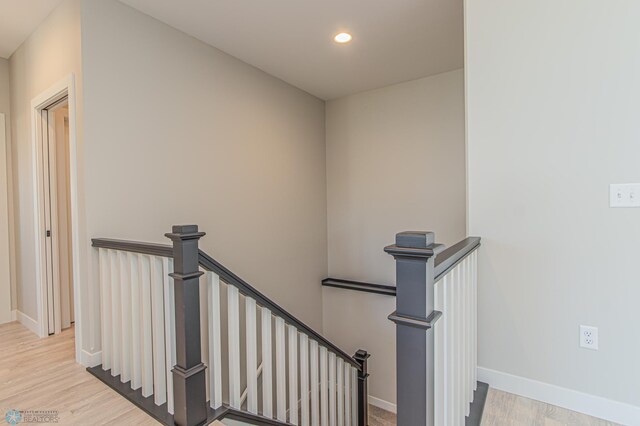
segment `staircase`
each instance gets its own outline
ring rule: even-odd
[[[102,364],[87,370],[164,425],[197,426],[223,419],[258,425],[368,426],[368,353],[362,349],[350,356],[198,248],[198,240],[205,235],[196,225],[176,226],[166,236],[173,241],[171,245],[104,239],[92,239],[99,263],[102,324]],[[406,426],[475,426],[480,424],[488,386],[477,381],[477,264],[480,239],[471,237],[445,249],[430,232],[403,232],[396,235],[396,242],[384,249],[396,259],[396,286],[385,286],[335,279],[324,280],[324,285],[396,297],[396,310],[388,316],[396,325],[397,425]]]
[[[363,426],[367,424],[367,352],[359,351],[353,356],[346,353],[286,311],[198,248],[198,240],[205,235],[197,226],[175,226],[167,236],[174,245],[165,245],[106,239],[92,239],[92,245],[98,251],[102,316],[102,364],[87,370],[164,425],[207,425],[221,419],[231,419],[250,424],[271,425],[318,425]]]

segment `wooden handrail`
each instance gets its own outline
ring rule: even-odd
[[[435,260],[435,278],[434,282],[436,282],[443,277],[476,248],[480,246],[481,238],[479,237],[468,237],[445,249],[436,255]]]

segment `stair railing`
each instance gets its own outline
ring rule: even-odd
[[[172,246],[105,239],[92,239],[99,258],[102,317],[102,364],[87,370],[165,425],[205,425],[222,418],[231,418],[256,424],[270,424],[360,426],[367,426],[367,352],[360,351],[350,356],[265,296],[198,248],[198,240],[205,235],[196,225],[176,226],[166,236],[172,240]]]
[[[474,403],[474,393],[478,387],[476,374],[477,354],[477,250],[480,245],[480,238],[470,237],[447,249],[436,243],[434,234],[430,232],[403,232],[396,235],[396,243],[384,249],[396,259],[396,310],[388,318],[396,323],[397,385],[397,425],[402,426],[462,426],[466,424],[479,424],[486,395],[486,386],[475,399],[483,399],[478,404]],[[470,412],[473,403],[480,410],[480,414]]]

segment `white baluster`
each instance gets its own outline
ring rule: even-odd
[[[459,349],[458,346],[458,342],[459,314],[457,304],[458,293],[457,289],[458,275],[458,268],[456,267],[451,271],[452,279],[451,284],[452,322],[451,337],[453,345],[453,349],[452,354],[454,354],[453,359],[452,357],[453,376],[451,384],[453,411],[452,424],[459,425],[459,411],[460,407],[458,402],[459,370],[458,362],[459,356],[455,355]]]
[[[458,342],[458,355],[456,358],[458,362],[458,382],[456,388],[458,395],[458,424],[464,424],[464,415],[465,411],[464,402],[464,323],[464,307],[462,303],[462,290],[464,286],[464,271],[461,264],[457,265],[458,271],[458,280],[456,300],[456,304],[458,308],[458,331],[456,334]]]
[[[219,276],[211,272],[206,272],[207,282],[207,292],[209,300],[208,321],[209,325],[208,329],[209,335],[209,354],[210,398],[210,406],[215,409],[222,407],[222,369],[221,352],[222,348],[221,341],[221,331],[220,324],[221,320],[220,297],[220,285]]]
[[[320,426],[320,418],[319,395],[320,390],[319,379],[318,345],[318,343],[314,340],[310,340],[310,371],[311,393],[311,426]]]
[[[142,338],[142,396],[147,397],[153,393],[153,365],[152,344],[151,315],[151,295],[150,272],[149,257],[144,255],[140,255],[139,260],[139,269],[141,273],[141,306]]]
[[[163,282],[165,310],[165,346],[167,394],[167,410],[170,414],[174,414],[173,383],[173,379],[172,370],[176,362],[175,320],[174,282],[168,275],[173,272],[173,259],[163,258]]]
[[[121,369],[122,333],[122,325],[121,321],[122,317],[121,306],[121,298],[120,294],[121,290],[117,256],[118,256],[117,252],[110,250],[109,253],[111,286],[112,293],[111,297],[112,303],[111,307],[112,309],[112,361],[111,376],[117,376],[121,374]]]
[[[153,363],[154,403],[159,406],[166,402],[166,385],[165,366],[166,362],[165,358],[164,301],[163,276],[162,259],[152,255],[151,260],[151,279],[152,313],[153,347]]]
[[[102,368],[104,371],[111,369],[112,351],[112,316],[111,318],[112,311],[110,271],[110,267],[109,254],[107,249],[99,248],[99,255],[100,280],[101,298],[101,309],[102,331],[101,341],[102,343]]]
[[[228,339],[229,361],[229,403],[232,408],[239,409],[241,405],[240,358],[240,341],[239,318],[239,293],[236,287],[230,285],[227,286],[228,306]]]
[[[465,259],[467,274],[466,272],[465,295],[465,301],[466,305],[465,309],[466,313],[466,361],[467,383],[467,392],[466,401],[467,399],[466,415],[468,416],[470,412],[470,405],[473,400],[473,389],[472,362],[472,302],[471,298],[472,294],[472,276],[471,259],[469,256]]]
[[[478,252],[476,249],[472,254],[473,264],[472,269],[473,277],[472,282],[473,290],[472,301],[471,301],[473,313],[471,319],[473,323],[473,329],[472,356],[471,365],[473,369],[472,379],[473,381],[473,390],[478,389]]]
[[[298,364],[297,360],[298,352],[298,344],[297,346],[298,336],[297,330],[294,326],[288,325],[288,362],[289,370],[288,368],[289,384],[289,423],[296,425],[298,424]]]
[[[135,390],[139,389],[142,385],[142,343],[140,307],[141,305],[141,289],[139,267],[139,258],[137,254],[132,253],[128,253],[128,257],[130,280],[130,290],[132,307],[136,307],[131,318],[132,346],[132,372],[131,387]]]
[[[344,426],[344,394],[343,396],[344,388],[343,378],[344,366],[344,361],[338,357],[336,367],[336,376],[337,398],[337,426]]]
[[[329,354],[329,426],[336,426],[336,356],[332,351]]]
[[[445,346],[444,331],[447,314],[443,304],[444,294],[444,286],[445,277],[434,284],[434,309],[444,313],[436,323],[433,329],[434,335],[434,423],[437,425],[445,425],[445,420],[444,411],[445,407],[444,380],[446,372],[445,367],[445,356],[446,350]]]
[[[256,301],[249,297],[245,297],[246,324],[247,376],[247,410],[251,413],[258,414],[258,399],[257,395],[258,383],[257,347],[256,314]]]
[[[344,377],[345,389],[344,396],[345,426],[351,426],[351,409],[352,411],[351,402],[351,374],[350,365],[347,361],[344,364]]]
[[[467,330],[466,321],[467,313],[465,300],[466,298],[465,289],[466,285],[467,273],[465,261],[463,259],[459,264],[461,271],[460,295],[459,293],[461,312],[461,323],[462,327],[460,335],[461,343],[461,348],[459,356],[462,364],[461,367],[462,381],[460,386],[462,409],[461,414],[466,417],[467,405],[467,349],[466,344],[467,336],[466,334]]]
[[[277,316],[275,321],[276,355],[276,395],[277,419],[284,422],[286,421],[286,377],[285,360],[286,356],[285,351],[285,324],[283,319]]]
[[[328,379],[328,359],[327,348],[320,346],[320,401],[321,413],[320,411],[321,425],[324,426],[328,426],[329,418],[328,393],[329,386]]]
[[[273,418],[273,405],[272,392],[273,388],[272,375],[272,335],[271,331],[272,325],[272,315],[270,310],[262,306],[261,311],[261,319],[262,337],[261,341],[262,347],[262,389],[263,411],[263,416],[270,418]]]
[[[118,251],[117,256],[118,268],[119,272],[120,292],[121,300],[120,300],[122,316],[122,337],[121,358],[120,362],[121,366],[121,374],[120,379],[122,383],[130,382],[131,378],[132,348],[132,335],[130,326],[132,314],[131,296],[129,291],[130,285],[129,268],[127,254],[126,252]],[[135,311],[139,307],[133,307]]]
[[[209,312],[208,281],[205,270],[202,268],[198,268],[202,274],[199,279],[199,298],[200,320],[201,357],[202,362],[206,368],[205,375],[205,389],[206,401],[212,402],[211,391],[211,376],[210,378],[211,365],[209,361],[209,327],[210,329]]]
[[[358,425],[358,371],[354,366],[351,370],[351,387],[352,391],[351,395],[352,417],[352,425],[354,426]]]
[[[464,315],[462,302],[463,272],[461,265],[457,265],[458,270],[456,288],[456,296],[457,324],[456,334],[457,346],[457,366],[458,378],[456,385],[458,411],[457,424],[464,425],[464,365],[463,354],[464,350],[463,339],[463,333]]]
[[[455,372],[456,368],[455,359],[455,330],[456,316],[454,299],[455,295],[455,270],[452,270],[445,278],[447,279],[445,296],[446,300],[446,307],[448,314],[448,319],[446,323],[446,342],[448,355],[446,359],[447,369],[446,391],[447,397],[446,401],[447,409],[447,425],[454,425],[456,421],[455,386]]]
[[[309,349],[308,336],[305,334],[300,334],[300,384],[301,404],[300,411],[301,411],[300,422],[301,426],[309,426],[309,401],[310,397],[309,390],[309,355],[308,353]]]

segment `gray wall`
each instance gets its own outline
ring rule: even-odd
[[[191,37],[113,0],[84,0],[82,12],[83,67],[86,111],[85,128],[86,207],[87,230],[89,237],[109,237],[168,243],[163,235],[174,224],[197,223],[207,235],[200,244],[212,256],[311,326],[321,330],[322,317],[320,280],[327,274],[324,102]],[[96,292],[98,282],[89,270],[90,282]]]
[[[0,303],[0,323],[11,321],[11,311],[15,309],[15,291],[14,282],[11,278],[13,251],[10,247],[11,226],[9,224],[11,210],[9,198],[11,197],[10,167],[10,141],[10,112],[9,61],[0,57],[0,114],[4,115],[3,119],[4,123],[0,123],[4,134],[0,135],[0,141],[4,150],[0,154],[0,226],[3,226],[0,230],[0,295],[3,299]]]
[[[638,267],[638,242],[640,238],[640,209],[610,209],[609,204],[609,183],[640,182],[640,120],[640,81],[638,77],[640,2],[605,2],[594,0],[531,0],[525,1],[489,0],[466,3],[468,134],[469,233],[483,237],[479,266],[479,366],[639,406],[640,352],[637,329],[640,294]],[[579,349],[579,324],[599,326],[599,351]]]
[[[433,230],[439,242],[451,244],[465,238],[465,170],[463,69],[445,73],[327,102],[327,151],[329,276],[385,284],[395,284],[395,265],[392,257],[383,252],[383,247],[394,242],[395,233],[406,230]],[[372,353],[370,394],[376,398],[395,404],[395,327],[386,317],[395,309],[395,298],[327,288],[323,292],[324,329],[327,336],[349,351],[364,348]]]
[[[78,114],[78,143],[81,149],[82,137],[82,87],[80,55],[80,0],[67,0],[62,2],[10,57],[11,107],[11,164],[13,185],[12,208],[14,216],[15,248],[15,272],[17,307],[19,311],[37,321],[36,279],[34,266],[35,246],[34,214],[33,209],[34,187],[33,152],[31,118],[31,100],[72,73],[75,74]]]

